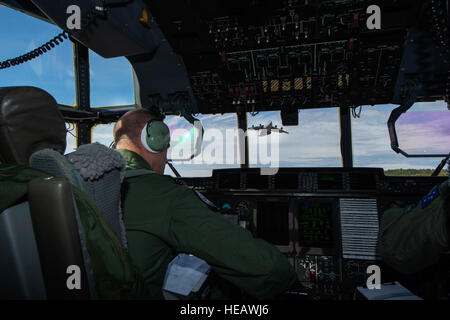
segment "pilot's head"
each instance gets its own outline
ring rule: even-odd
[[[35,152],[44,149],[52,149],[64,153],[66,146],[66,131],[65,122],[63,117],[54,98],[46,92],[40,89],[33,87],[6,87],[0,89],[0,163],[28,165],[30,156]]]
[[[170,137],[170,132],[167,126],[163,123],[162,119],[150,111],[143,109],[129,111],[121,117],[114,127],[114,141],[117,149],[126,149],[135,152],[145,159],[156,173],[163,174],[167,160],[167,151],[169,147]]]

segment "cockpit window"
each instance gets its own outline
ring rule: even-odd
[[[90,69],[91,101],[91,105],[94,109],[96,107],[115,106],[132,105],[135,103],[133,82],[131,65],[126,58],[122,57],[105,59],[94,52],[90,50]]]
[[[60,104],[71,106],[75,105],[75,84],[73,50],[73,46],[70,40],[66,40],[40,56],[30,61],[0,71],[0,86],[32,86],[40,88],[50,93],[56,100]],[[0,38],[3,44],[1,47],[0,57],[0,61],[15,58],[35,49],[46,43],[57,35],[63,31],[56,26],[1,5],[0,10]]]
[[[301,110],[300,115],[300,126],[282,128],[280,112],[262,112],[258,114],[248,114],[248,127],[249,161],[250,167],[305,167],[309,166],[322,167],[341,167],[341,162],[339,146],[339,117],[336,109],[327,109],[323,110]],[[238,139],[237,118],[235,114],[227,114],[223,115],[203,115],[198,117],[202,122],[205,132],[202,148],[202,155],[189,162],[173,162],[176,168],[182,176],[210,176],[213,169],[226,168],[239,168],[242,161],[240,155]],[[172,141],[172,154],[179,140],[188,136],[190,129],[186,128],[184,119],[174,116],[167,117],[166,121],[172,132],[185,130],[186,134],[172,135]],[[166,174],[172,174],[170,169],[166,167]]]
[[[91,131],[92,139],[92,143],[96,142],[104,145],[108,147],[110,147],[112,144],[114,140],[113,135],[113,130],[115,123],[110,123],[112,124],[102,124],[94,126]]]
[[[420,155],[444,155],[450,153],[450,114],[445,103],[433,103],[425,104],[414,104],[408,111],[400,116],[396,123],[396,129],[400,148],[409,154]]]
[[[390,105],[363,106],[359,118],[352,118],[353,157],[355,167],[375,167],[384,168],[387,174],[394,172],[400,172],[400,169],[415,169],[428,173],[429,170],[433,170],[441,162],[442,158],[407,158],[400,154],[395,153],[391,148],[389,134],[387,128],[387,122],[393,109],[399,106]],[[413,106],[415,110],[430,111],[437,107],[441,110],[446,107],[443,101],[428,103],[417,103]],[[422,170],[427,169],[428,171]]]
[[[251,167],[276,167],[277,160],[280,167],[338,167],[342,166],[339,145],[339,114],[336,108],[329,109],[308,109],[299,111],[299,126],[283,126],[279,112],[262,112],[254,116],[248,113],[249,139],[249,159]]]
[[[71,152],[75,151],[77,147],[76,134],[77,131],[76,124],[72,123],[66,123],[66,128],[67,132],[66,137],[66,147],[65,154],[71,153]]]

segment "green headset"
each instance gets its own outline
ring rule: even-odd
[[[153,153],[160,153],[166,149],[170,144],[170,131],[166,124],[160,119],[155,119],[148,122],[144,127],[141,134],[141,141],[144,147],[149,151]]]

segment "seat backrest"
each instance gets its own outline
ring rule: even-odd
[[[43,90],[33,87],[4,87],[0,89],[0,161],[4,163],[26,165],[32,153],[45,148],[54,149],[64,152],[66,146],[66,131],[64,119],[54,98],[49,94]]]
[[[0,265],[0,299],[47,299],[38,251],[32,224],[29,206],[28,202],[24,202],[7,209],[0,213],[0,250],[1,254]]]
[[[73,185],[86,193],[87,188],[83,180],[79,174],[68,161],[65,157],[55,150],[47,149],[43,149],[32,154],[29,161],[31,166],[29,167],[43,171],[54,177],[65,178]],[[83,255],[83,258],[87,273],[89,286],[91,289],[92,297],[95,297],[95,288],[93,272],[90,260],[89,252],[88,252],[84,238],[84,234],[79,221],[78,211],[76,214],[78,233],[80,238]]]
[[[0,213],[0,250],[1,254],[0,265],[0,299],[84,299],[95,298],[95,288],[84,239],[81,231],[77,208],[73,199],[71,185],[66,179],[49,177],[40,177],[30,181],[27,188],[16,192],[27,194],[28,201],[12,206]],[[78,290],[72,290],[67,284],[68,276],[67,272],[69,266],[77,266],[79,271],[79,282],[81,286]],[[7,186],[6,182],[3,187]]]
[[[78,172],[86,185],[86,193],[97,203],[111,227],[121,241],[124,247],[127,248],[127,244],[126,233],[123,221],[121,206],[121,184],[124,178],[126,164],[125,160],[118,152],[98,143],[81,145],[76,151],[66,155],[67,158]]]
[[[121,183],[124,177],[125,167],[125,161],[121,155],[116,151],[108,148],[98,143],[81,145],[76,151],[64,156],[53,150],[47,149],[36,152],[30,157],[30,167],[44,171],[56,177],[64,177],[91,197],[102,211],[112,230],[121,241],[123,246],[127,249],[126,233],[122,217],[120,201],[121,197]]]
[[[85,192],[87,191],[87,186],[85,185],[83,180],[78,172],[66,158],[66,157],[54,150],[48,149],[44,149],[36,152],[32,154],[29,160],[29,167],[40,170],[45,172],[55,177],[63,177],[67,179],[73,185],[77,187],[81,190]]]
[[[11,287],[15,283],[24,289],[17,292],[11,291],[11,297],[40,299],[44,297],[62,299],[83,299],[99,297],[103,298],[142,297],[146,295],[143,279],[111,231],[101,212],[94,203],[96,188],[85,182],[79,173],[62,154],[66,146],[66,131],[63,118],[53,97],[41,89],[29,87],[0,88],[0,212],[0,231],[3,236],[2,240],[0,286],[13,276],[7,272],[12,269],[17,270],[15,280],[8,282]],[[79,266],[82,276],[82,290],[67,291],[69,278],[67,266]],[[101,176],[106,177],[106,183],[120,190],[121,173],[105,170]],[[20,227],[33,228],[34,233],[26,233],[30,237],[23,239],[19,237]],[[29,208],[14,206],[28,198]],[[45,295],[37,289],[44,282]],[[110,224],[119,226],[115,233],[120,234],[120,223]],[[25,167],[30,163],[38,171]],[[39,275],[28,278],[25,273]],[[34,178],[42,179],[33,185]],[[21,215],[17,213],[19,209],[24,211]],[[34,254],[29,254],[30,250],[34,250]],[[91,197],[85,194],[90,191]],[[27,283],[31,280],[38,283]],[[113,168],[121,168],[119,164]],[[13,257],[11,261],[5,257]],[[36,267],[32,273],[28,271]],[[35,291],[26,288],[36,288]],[[16,268],[18,264],[23,268]]]
[[[92,268],[78,211],[72,192],[72,185],[64,178],[45,177],[31,180],[28,184],[28,197],[32,222],[48,298],[53,299],[94,299],[96,295]],[[78,271],[78,279],[68,277]],[[73,288],[69,284],[77,284],[77,291]]]
[[[36,177],[47,177],[44,173],[36,172],[25,167],[34,152],[47,148],[64,152],[66,145],[66,131],[64,119],[54,98],[43,90],[33,87],[0,87],[0,163],[11,164],[0,168],[5,175],[0,175],[0,201],[2,208],[0,213],[1,253],[0,297],[40,299],[45,298],[69,299],[89,298],[90,291],[86,284],[81,291],[69,291],[64,280],[67,276],[66,271],[58,269],[58,275],[54,274],[54,266],[74,263],[84,270],[86,266],[81,256],[83,239],[80,240],[77,209],[73,202],[70,183],[65,180],[55,184],[56,180],[48,178],[35,188],[27,186],[27,182]],[[32,190],[38,192],[45,191],[31,201]],[[23,202],[28,198],[29,205]],[[8,283],[7,287],[2,285]]]

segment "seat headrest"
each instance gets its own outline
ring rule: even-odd
[[[43,149],[52,149],[57,150],[63,153],[66,147],[66,131],[64,119],[54,98],[46,92],[38,88],[32,87],[5,87],[0,89],[0,162],[15,164],[27,165],[30,156],[36,151]]]
[[[68,179],[71,184],[74,185],[83,191],[87,191],[87,189],[82,178],[78,172],[68,160],[65,156],[54,150],[48,149],[44,149],[36,152],[31,155],[29,161],[29,167],[40,170],[49,174],[55,177],[62,177]]]

